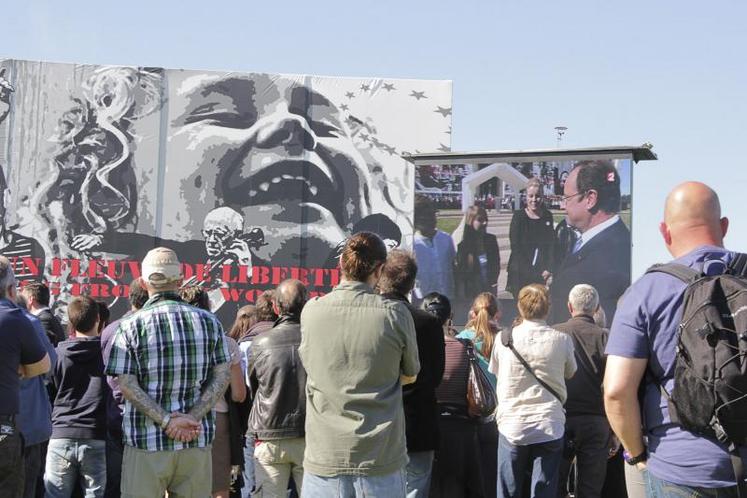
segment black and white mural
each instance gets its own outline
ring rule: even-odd
[[[91,66],[0,59],[0,186],[2,193],[0,252],[12,259],[21,280],[35,279],[49,282],[61,313],[70,296],[85,293],[125,309],[128,283],[139,274],[139,262],[149,249],[162,244],[176,249],[183,263],[187,282],[209,289],[213,306],[227,325],[232,321],[236,309],[285,278],[300,278],[315,292],[326,292],[338,282],[337,254],[344,240],[358,230],[378,231],[390,246],[410,246],[413,232],[414,167],[399,156],[404,152],[449,149],[451,125],[451,83],[446,81],[393,80],[177,70],[143,67]]]

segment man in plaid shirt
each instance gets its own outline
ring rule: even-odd
[[[209,496],[211,492],[211,446],[215,429],[213,407],[228,385],[230,374],[229,355],[222,326],[213,314],[184,303],[176,294],[182,280],[181,268],[176,254],[168,248],[155,248],[148,253],[142,263],[142,281],[150,296],[142,310],[121,322],[116,333],[105,373],[118,377],[122,392],[126,400],[123,425],[125,447],[122,470],[122,496],[150,498],[164,495],[165,490],[175,496]]]

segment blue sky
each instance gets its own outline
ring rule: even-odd
[[[747,222],[741,202],[747,191],[747,170],[744,166],[747,123],[747,29],[747,4],[736,0],[709,2],[681,1],[645,2],[637,0],[616,3],[595,1],[473,2],[400,1],[352,2],[346,1],[286,2],[224,1],[42,1],[6,2],[2,9],[2,41],[0,57],[76,62],[350,76],[371,76],[454,80],[452,149],[464,151],[551,147],[555,145],[554,125],[569,126],[563,145],[573,147],[652,143],[661,160],[637,164],[634,174],[634,275],[650,264],[668,258],[656,231],[666,193],[679,182],[692,179],[706,182],[720,193],[724,212],[732,221],[727,246],[747,251]]]

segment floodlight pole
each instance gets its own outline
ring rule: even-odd
[[[564,126],[556,126],[554,129],[556,130],[557,136],[557,148],[561,148],[562,144],[563,135],[565,134],[568,128]]]

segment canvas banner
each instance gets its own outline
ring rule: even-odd
[[[180,70],[145,67],[98,66],[6,60],[0,61],[0,154],[2,205],[0,252],[12,260],[20,281],[47,281],[62,313],[70,297],[84,293],[112,304],[114,315],[126,309],[128,284],[139,275],[139,263],[150,248],[163,245],[175,249],[183,263],[185,281],[208,289],[214,309],[229,326],[238,308],[286,278],[299,278],[315,293],[326,293],[338,282],[337,255],[347,237],[363,229],[378,233],[392,247],[412,244],[415,167],[401,158],[401,153],[449,149],[451,125],[451,82]]]

